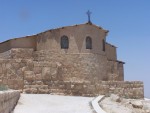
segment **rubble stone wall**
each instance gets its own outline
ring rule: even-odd
[[[24,90],[24,92],[28,93],[43,94],[43,93],[50,94],[57,94],[68,95],[85,96],[93,96],[104,95],[108,96],[113,93],[113,94],[117,94],[122,97],[129,98],[139,99],[140,98],[144,98],[144,94],[143,83],[138,81],[129,82],[127,81],[99,81],[99,83],[85,82],[79,82],[61,81],[46,81],[42,82],[38,81],[38,82],[28,85],[25,85]]]
[[[21,59],[32,59],[33,53],[33,49],[31,48],[14,48],[12,49],[2,53],[0,53],[0,60],[2,61],[4,59],[18,59],[16,58]]]
[[[0,91],[0,113],[11,113],[11,110],[12,112],[17,103],[20,97],[20,92],[16,91]]]
[[[106,67],[107,71],[107,75],[106,73],[107,76],[104,76],[107,78],[103,79],[106,81],[111,80],[123,81],[124,79],[124,70],[123,63],[121,62],[109,60],[107,62],[107,69]]]
[[[8,88],[19,90],[23,90],[24,82],[24,75],[25,71],[31,71],[32,69],[32,62],[31,64],[32,60],[30,59],[0,59],[0,84],[8,85],[10,87]]]
[[[50,76],[59,76],[60,79],[67,81],[90,81],[94,79],[103,80],[107,74],[106,71],[107,62],[107,58],[106,57],[102,55],[86,53],[78,54],[60,54],[50,51],[36,51],[34,54],[34,68],[42,70],[41,72],[42,76],[45,76],[46,73],[49,73]]]
[[[105,94],[107,95],[111,93],[117,93],[123,96],[134,98],[140,98],[144,97],[143,86],[143,82],[130,82],[118,81],[123,79],[117,79],[122,76],[115,76],[120,73],[118,69],[123,70],[119,63],[114,61],[107,61],[106,57],[102,55],[94,54],[64,54],[58,54],[54,52],[46,51],[33,51],[33,49],[12,49],[10,53],[10,59],[0,59],[0,83],[8,86],[9,88],[14,89],[21,90],[27,93],[60,93],[69,95],[73,95],[94,96],[100,94]],[[117,80],[111,83],[107,80]]]
[[[0,54],[0,59],[7,59],[11,58],[10,55],[11,57],[10,53],[11,55],[11,50],[8,50],[8,51],[1,53]]]

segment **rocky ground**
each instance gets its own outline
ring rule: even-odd
[[[105,97],[99,104],[102,108],[104,110],[108,113],[150,113],[150,100],[146,99],[148,100],[140,99],[128,99],[122,98],[116,95],[112,94],[111,95],[110,97]]]

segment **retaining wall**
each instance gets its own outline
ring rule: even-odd
[[[111,61],[107,62],[104,56],[91,54],[58,54],[51,52],[47,51],[33,51],[33,49],[12,49],[9,59],[0,59],[0,84],[8,85],[8,87],[12,89],[21,90],[27,93],[43,93],[58,94],[69,95],[92,96],[96,96],[100,94],[107,95],[114,93],[118,94],[121,96],[128,98],[144,98],[144,93],[143,82],[135,82],[117,81],[113,81],[118,79],[117,74],[121,76],[120,80],[124,79],[118,71],[119,68],[121,73],[124,69],[117,62]],[[112,76],[111,82],[107,78]],[[115,76],[117,79],[113,79]]]
[[[0,113],[9,113],[13,110],[16,105],[18,101],[20,96],[20,92],[18,91],[0,91]]]
[[[78,82],[60,81],[48,81],[43,82],[37,81],[39,82],[34,82],[33,84],[27,85],[24,86],[24,92],[27,93],[33,93],[44,94],[42,93],[51,94],[57,94],[68,95],[85,96],[93,96],[104,95],[108,96],[113,93],[113,94],[117,94],[122,97],[129,98],[139,99],[140,98],[144,98],[144,95],[143,82],[137,81],[131,81],[133,82],[125,81],[99,81],[99,83],[85,82]]]

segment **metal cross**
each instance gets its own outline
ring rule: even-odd
[[[86,14],[88,15],[88,22],[91,23],[90,16],[90,15],[93,13],[88,10]]]

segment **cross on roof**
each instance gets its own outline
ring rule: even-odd
[[[86,14],[88,15],[88,23],[91,23],[90,17],[92,13],[91,11],[90,13],[89,9]]]

